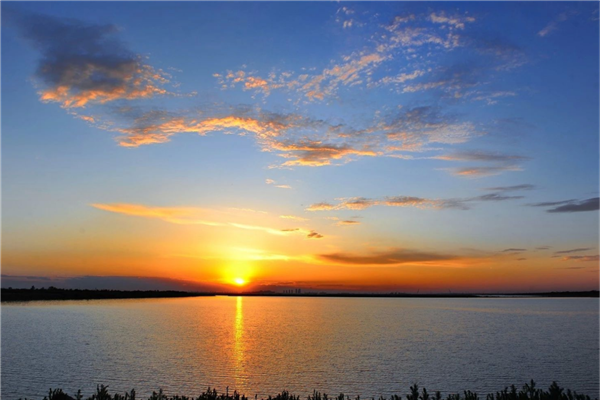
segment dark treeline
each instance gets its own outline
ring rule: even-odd
[[[572,291],[560,292],[547,292],[531,294],[531,295],[547,297],[594,297],[598,298],[600,293],[597,289],[592,291],[576,291],[570,292]],[[528,295],[527,293],[522,295]]]
[[[48,300],[83,300],[106,299],[151,298],[169,298],[225,295],[236,296],[274,296],[297,297],[341,297],[388,298],[392,297],[403,298],[470,298],[503,296],[520,297],[590,297],[599,298],[599,291],[562,292],[530,293],[485,295],[481,294],[441,293],[435,294],[401,293],[396,292],[390,293],[325,293],[321,292],[285,293],[270,291],[248,292],[239,293],[231,292],[195,292],[156,290],[109,290],[87,289],[64,289],[52,287],[46,288],[37,288],[33,287],[29,289],[1,288],[0,293],[1,302]]]
[[[579,394],[571,390],[562,388],[554,381],[547,390],[536,388],[536,383],[532,380],[519,390],[513,385],[497,392],[488,394],[480,398],[478,394],[467,390],[460,393],[449,394],[445,397],[438,391],[430,393],[423,387],[420,391],[417,383],[410,387],[410,392],[404,396],[400,395],[392,395],[389,399],[380,395],[379,400],[505,400],[593,400],[587,395]],[[226,393],[218,393],[216,389],[208,389],[197,397],[180,395],[168,396],[161,390],[152,393],[148,400],[249,400],[249,398],[235,391],[230,395],[228,390]],[[136,400],[136,393],[133,389],[129,393],[109,395],[108,386],[100,385],[94,394],[85,400]],[[84,400],[80,390],[73,398],[60,389],[50,389],[49,394],[42,400]],[[328,396],[327,394],[314,391],[312,395],[308,395],[307,400],[351,400],[342,393],[337,396]],[[286,390],[274,396],[268,396],[267,400],[301,400],[300,396],[291,394]],[[360,396],[356,396],[355,400],[360,400]],[[256,394],[255,400],[259,399]]]
[[[104,299],[150,298],[177,297],[183,297],[202,296],[207,294],[181,291],[167,291],[149,290],[145,291],[99,290],[77,289],[61,289],[53,287],[45,288],[37,288],[33,287],[28,289],[1,288],[1,302],[12,301],[56,300],[81,300]]]

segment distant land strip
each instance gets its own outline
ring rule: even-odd
[[[427,294],[394,292],[390,293],[331,293],[315,292],[293,293],[280,293],[271,291],[251,292],[196,292],[174,291],[144,290],[101,290],[79,289],[63,289],[51,287],[47,288],[34,288],[26,289],[4,288],[0,289],[0,298],[2,302],[44,301],[53,300],[82,300],[115,299],[158,298],[169,298],[219,296],[279,297],[345,297],[368,298],[484,298],[507,297],[582,297],[599,298],[599,291],[574,291],[527,293],[470,294],[464,293],[439,293]]]

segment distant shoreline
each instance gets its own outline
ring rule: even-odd
[[[232,292],[196,292],[148,290],[144,291],[134,290],[130,291],[116,290],[61,289],[51,287],[51,288],[22,289],[2,288],[0,292],[0,299],[2,303],[17,302],[62,300],[90,300],[113,299],[159,298],[205,297],[224,296],[271,297],[332,297],[355,298],[489,298],[508,297],[512,298],[543,297],[555,298],[559,297],[578,298],[599,298],[599,291],[569,291],[557,292],[523,293],[474,294],[460,293],[415,294],[405,293],[293,293],[259,292],[238,293]]]

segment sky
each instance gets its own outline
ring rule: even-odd
[[[308,291],[427,292],[502,292],[599,289],[598,220],[599,198],[599,18],[597,2],[248,2],[242,3],[168,2],[2,2],[1,92],[2,98],[2,287],[136,288],[233,291],[302,289]]]

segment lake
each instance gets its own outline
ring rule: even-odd
[[[482,394],[492,392],[513,384],[519,386],[532,379],[545,390],[553,379],[565,387],[597,398],[599,386],[599,299],[502,298],[454,299],[260,297],[201,297],[197,298],[37,302],[1,305],[1,359],[2,397],[7,400],[22,397],[41,399],[50,388],[62,388],[72,395],[80,388],[87,397],[98,384],[109,385],[111,393],[134,389],[143,397],[162,387],[167,394],[197,395],[209,386],[223,391],[236,389],[250,396],[265,396],[285,390],[304,396],[315,389],[330,394],[373,396],[407,393],[411,384],[418,383],[431,391],[454,392],[468,389]]]

